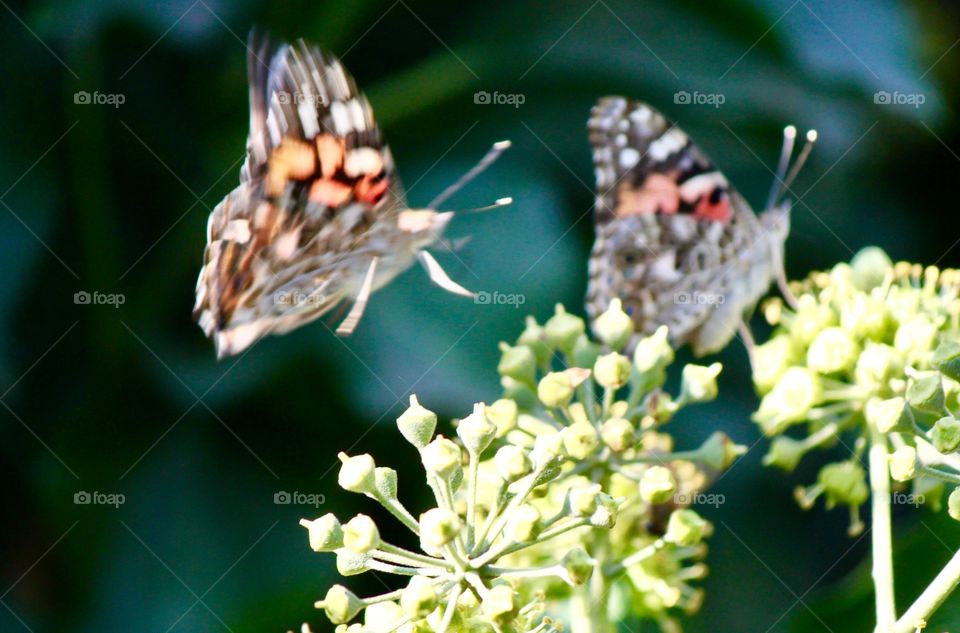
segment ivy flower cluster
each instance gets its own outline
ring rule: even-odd
[[[849,456],[821,468],[814,484],[797,489],[797,500],[806,509],[822,497],[827,507],[847,505],[851,512],[850,534],[858,534],[863,528],[858,509],[871,495],[862,458],[868,446],[878,446],[887,457],[890,477],[896,482],[910,482],[913,504],[927,503],[939,508],[945,484],[960,484],[960,423],[955,416],[960,390],[960,271],[902,263],[893,264],[882,250],[870,247],[857,254],[850,264],[840,264],[827,272],[818,272],[793,285],[797,305],[788,308],[780,299],[766,303],[764,313],[775,329],[771,338],[753,352],[753,380],[762,400],[753,418],[765,435],[774,438],[764,462],[791,472],[808,451],[844,444]],[[960,491],[950,494],[950,514],[960,520]]]
[[[415,517],[397,497],[398,472],[377,464],[372,455],[341,455],[340,487],[376,501],[420,541],[416,551],[388,542],[373,519],[362,513],[342,523],[332,514],[300,522],[308,530],[311,549],[334,554],[340,575],[350,576],[372,570],[407,578],[404,587],[364,599],[337,583],[317,603],[340,633],[561,632],[565,621],[578,633],[610,633],[613,623],[631,615],[653,619],[666,631],[677,631],[676,613],[698,609],[702,596],[690,583],[706,575],[704,538],[712,527],[689,507],[698,494],[743,451],[718,432],[693,451],[675,451],[663,428],[681,407],[715,398],[720,364],[684,367],[679,393],[674,397],[663,389],[673,356],[665,328],[640,341],[631,357],[619,353],[634,334],[631,320],[616,301],[594,324],[597,340],[588,337],[584,321],[557,307],[556,314],[541,327],[532,317],[514,345],[504,343],[498,368],[505,396],[489,405],[477,403],[472,414],[456,422],[456,440],[436,433],[437,416],[412,397],[409,408],[396,420],[400,433],[419,454],[435,504]]]

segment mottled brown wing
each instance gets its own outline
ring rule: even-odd
[[[374,120],[371,107],[341,63],[331,55],[303,41],[275,46],[253,35],[248,60],[251,117],[247,159],[241,171],[241,185],[224,199],[209,217],[205,258],[198,282],[195,315],[206,334],[215,340],[220,356],[240,352],[264,334],[286,332],[322,315],[353,294],[372,258],[388,251],[397,231],[397,215],[406,206],[391,155]]]
[[[648,335],[661,325],[667,325],[674,344],[693,343],[695,350],[701,353],[732,337],[741,318],[739,297],[730,296],[731,305],[726,304],[727,295],[740,293],[735,277],[749,272],[752,246],[763,233],[755,214],[708,157],[677,127],[649,105],[618,97],[601,98],[592,110],[588,126],[597,180],[596,239],[589,263],[588,312],[593,319],[605,310],[612,299],[619,296],[641,335]]]

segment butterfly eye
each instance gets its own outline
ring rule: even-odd
[[[633,264],[635,261],[635,256],[631,254],[624,255],[624,259],[625,263],[629,264]]]

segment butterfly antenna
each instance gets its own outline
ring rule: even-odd
[[[505,197],[497,200],[492,204],[481,207],[461,210],[457,210],[454,212],[458,214],[477,213],[493,210],[512,204],[514,198],[510,197]]]
[[[808,158],[818,137],[816,130],[809,130],[806,135],[806,141],[798,155],[797,159],[790,168],[787,174],[779,188],[774,204],[779,200],[781,196],[787,192],[795,180]]]
[[[782,183],[784,183],[789,165],[789,161],[792,155],[797,131],[793,125],[787,125],[783,131],[783,142],[780,157],[774,179],[772,183],[767,202],[766,208],[772,208],[776,202],[782,190]]]
[[[481,160],[472,168],[451,185],[445,189],[433,200],[429,204],[427,208],[436,209],[460,189],[489,167],[494,162],[498,159],[503,152],[511,146],[510,140],[504,140],[493,144],[491,148]],[[503,205],[495,204],[494,207]]]

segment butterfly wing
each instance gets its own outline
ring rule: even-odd
[[[331,55],[302,41],[275,46],[254,34],[248,59],[251,117],[247,159],[241,170],[241,184],[216,207],[209,219],[204,264],[198,282],[195,315],[206,334],[215,340],[220,356],[238,353],[267,333],[284,333],[325,314],[341,301],[355,295],[372,258],[388,253],[396,241],[398,213],[406,206],[391,154],[374,119],[371,107],[341,63]],[[378,268],[396,274],[403,266],[395,262]]]
[[[769,243],[760,223],[748,205],[706,155],[677,127],[649,105],[619,97],[606,97],[593,106],[588,126],[597,180],[596,239],[589,263],[588,312],[593,319],[605,310],[612,299],[619,296],[641,335],[648,335],[661,325],[668,325],[674,344],[691,343],[698,354],[721,348],[733,336],[744,312],[768,289],[771,279]]]

